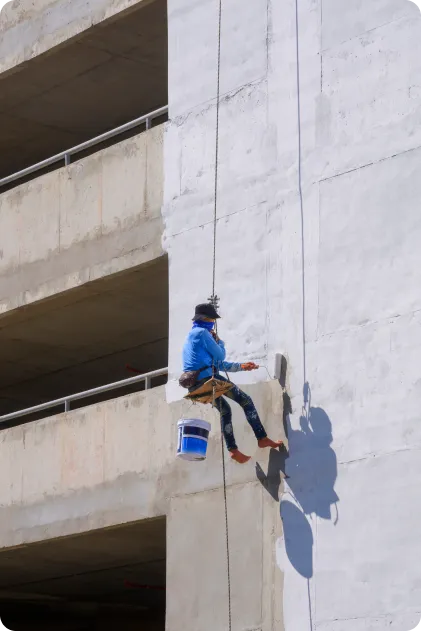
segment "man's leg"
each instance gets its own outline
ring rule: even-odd
[[[223,397],[219,397],[215,402],[216,407],[220,413],[221,422],[221,426],[224,436],[227,448],[230,453],[233,460],[242,464],[248,461],[251,458],[240,452],[237,447],[234,435],[232,421],[232,413],[230,405]]]
[[[253,430],[257,440],[265,439],[267,436],[266,432],[261,422],[256,408],[251,397],[236,386],[232,386],[234,387],[225,395],[240,405],[243,409],[247,420]]]
[[[260,419],[252,398],[235,385],[225,396],[226,396],[238,403],[244,410],[245,416],[252,429],[258,441],[259,448],[269,447],[275,448],[281,446],[283,441],[274,441],[269,439]]]
[[[221,426],[224,436],[227,448],[229,451],[237,449],[237,447],[234,435],[232,423],[232,412],[230,406],[227,401],[224,400],[222,396],[215,400],[215,404],[220,414],[221,422]]]

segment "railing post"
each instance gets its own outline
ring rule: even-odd
[[[145,380],[145,390],[147,390],[151,388],[151,379],[150,377],[146,377]]]
[[[148,117],[146,119],[146,130],[149,130],[151,127],[151,119],[152,118]]]
[[[64,404],[65,406],[65,412],[71,411],[70,410],[70,401],[66,400]]]
[[[71,157],[70,154],[65,154],[65,166],[66,166],[70,165],[71,161]]]

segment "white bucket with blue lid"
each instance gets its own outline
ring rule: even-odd
[[[178,423],[178,436],[177,457],[189,461],[202,461],[206,459],[209,434],[212,426],[206,421],[198,419],[181,419]]]

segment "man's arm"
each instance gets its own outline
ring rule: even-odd
[[[254,362],[241,363],[224,361],[226,355],[225,344],[217,335],[213,330],[209,335],[208,332],[204,332],[204,337],[207,349],[217,365],[218,370],[223,370],[226,372],[231,372],[250,371],[260,368]]]
[[[224,342],[218,338],[218,341],[215,340],[211,333],[205,330],[203,332],[203,339],[206,349],[212,357],[215,362],[216,363],[224,361],[226,354]]]
[[[220,369],[225,371],[226,372],[238,372],[242,371],[242,368],[240,363],[222,361],[219,365]]]
[[[220,365],[224,371],[229,372],[251,371],[259,368],[260,367],[253,362],[241,363],[229,362],[223,361]]]

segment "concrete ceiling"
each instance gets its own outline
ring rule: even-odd
[[[18,409],[132,376],[125,368],[127,363],[134,364],[142,373],[167,366],[168,328],[168,264],[166,256],[154,262],[115,276],[111,276],[26,308],[17,310],[0,319],[0,344],[2,355],[0,366],[0,415]]]
[[[138,623],[136,628],[149,629],[164,629],[166,565],[166,526],[163,518],[51,541],[0,551],[0,617],[4,624],[15,631],[39,627],[33,624],[38,620],[41,628],[90,629],[100,619],[119,618],[118,628],[125,629],[121,619]],[[142,626],[142,621],[149,621],[148,625]]]
[[[20,66],[0,77],[0,178],[10,174],[153,110],[167,104],[167,23],[166,0],[155,0],[145,6],[120,14],[115,18],[85,31],[82,35]]]

